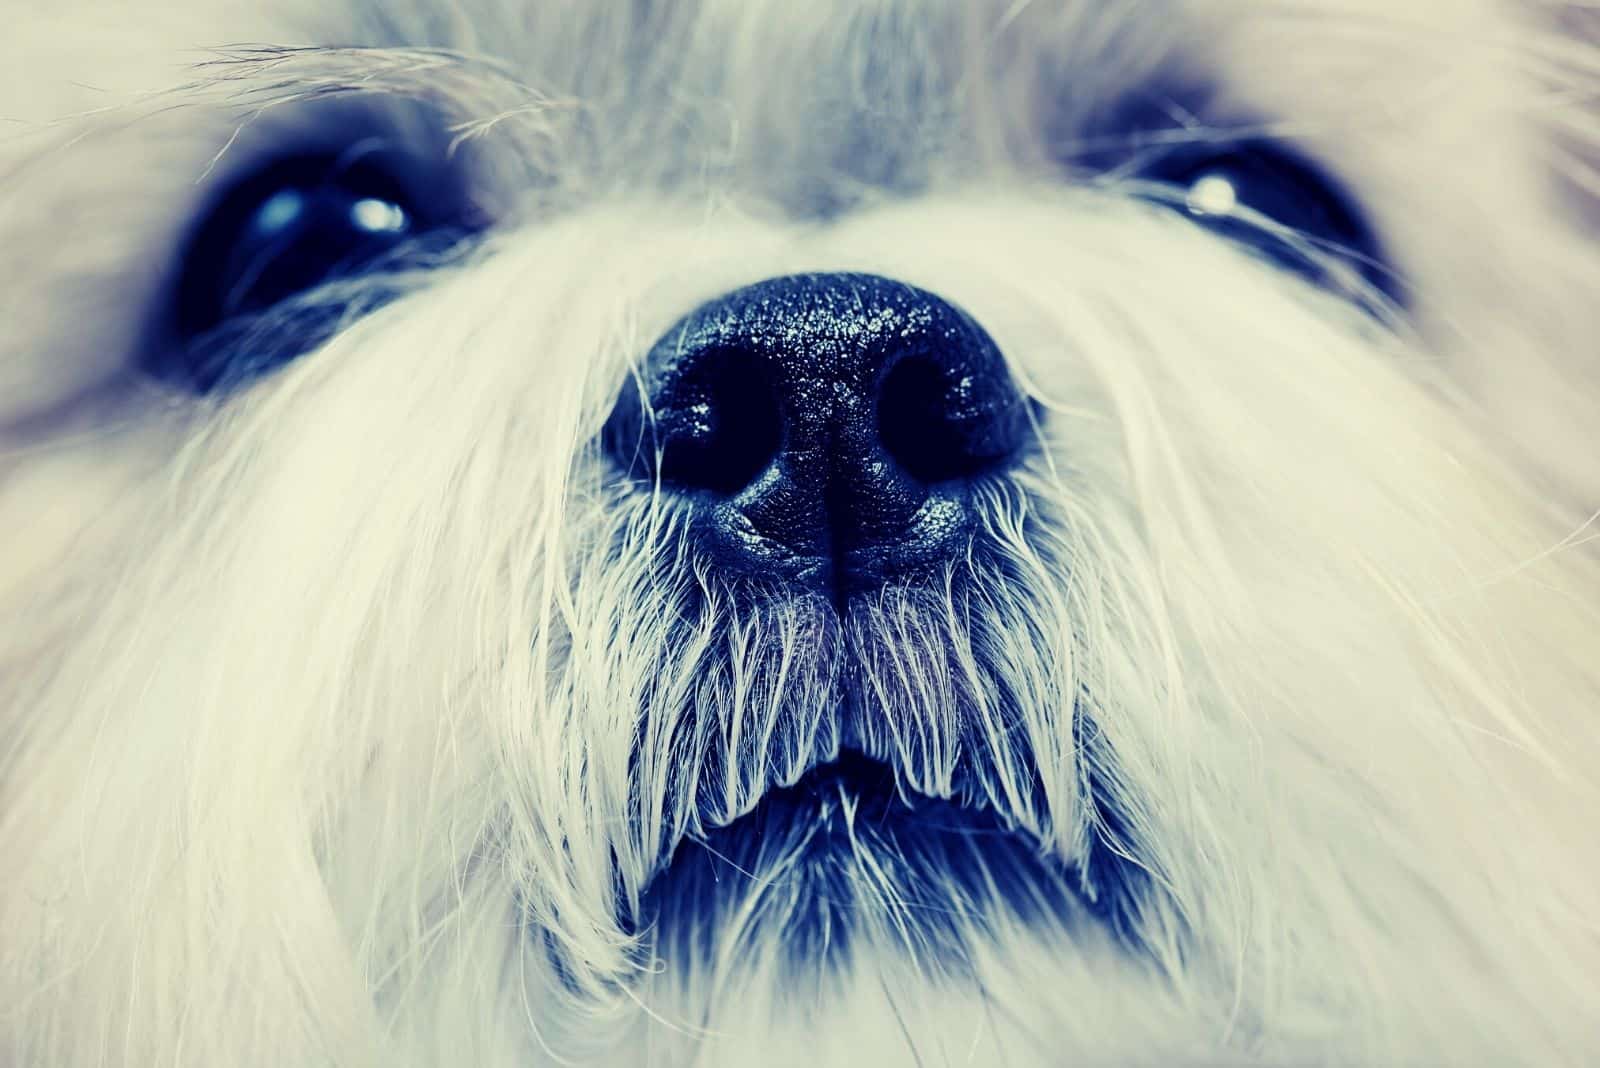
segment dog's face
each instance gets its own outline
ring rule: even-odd
[[[1595,841],[1600,582],[1585,520],[1597,503],[1596,255],[1582,154],[1595,56],[1548,5],[1487,0],[806,4],[597,0],[196,3],[126,14],[73,0],[15,22],[0,53],[0,309],[0,702],[0,1050],[16,1064],[1006,1064],[1580,1059],[1600,1046]]]

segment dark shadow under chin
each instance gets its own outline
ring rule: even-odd
[[[792,786],[772,791],[753,811],[727,825],[681,842],[667,867],[652,881],[636,920],[664,967],[702,967],[718,961],[735,963],[776,949],[781,965],[804,972],[847,966],[860,946],[899,952],[934,971],[957,977],[970,970],[973,947],[995,941],[1001,924],[1066,928],[1089,919],[1073,870],[1054,861],[1035,839],[1006,827],[993,813],[945,801],[904,795],[896,787],[892,769],[848,750],[835,761],[812,770]]]

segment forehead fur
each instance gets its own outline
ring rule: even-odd
[[[1321,99],[1330,119],[1341,112],[1372,121],[1481,84],[1484,53],[1505,47],[1525,13],[1497,0],[1422,0],[1399,8],[1369,0],[1225,0],[1219,3],[1091,2],[1087,0],[982,0],[966,4],[897,0],[791,5],[771,0],[689,0],[683,4],[634,0],[483,0],[256,4],[237,1],[94,13],[93,21],[79,16],[83,0],[22,16],[8,52],[8,101],[25,105],[19,120],[101,103],[118,90],[162,88],[209,47],[268,41],[280,45],[444,48],[493,59],[510,75],[537,89],[659,116],[718,101],[732,120],[765,106],[767,114],[837,118],[842,107],[900,119],[952,97],[992,97],[1002,82],[1037,82],[1056,108],[1090,114],[1129,90],[1189,81],[1264,118],[1287,112],[1304,119],[1306,103]],[[50,107],[51,83],[80,81],[73,96]]]

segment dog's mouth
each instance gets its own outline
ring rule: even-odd
[[[1086,917],[1119,928],[1140,881],[1115,791],[1104,777],[1114,763],[1071,692],[1061,690],[1063,645],[1039,623],[1041,577],[1014,574],[992,560],[979,541],[968,564],[951,575],[888,588],[842,613],[824,601],[738,586],[683,605],[663,638],[667,664],[692,648],[694,672],[669,690],[647,692],[628,777],[638,817],[640,882],[619,882],[617,918],[667,965],[718,967],[756,955],[804,970],[843,966],[863,953],[890,954],[964,972],[1001,929],[1064,929]]]
[[[1074,873],[1055,860],[1039,840],[982,803],[923,796],[904,788],[889,765],[856,750],[845,750],[788,786],[771,789],[747,814],[683,840],[648,887],[641,915],[661,957],[708,961],[764,948],[787,967],[841,966],[863,945],[906,952],[937,967],[961,970],[974,943],[1003,916],[1029,923],[1059,922],[1079,909]]]

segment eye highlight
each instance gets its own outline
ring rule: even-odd
[[[1323,171],[1274,142],[1254,141],[1241,143],[1187,145],[1165,151],[1134,170],[1136,179],[1153,187],[1149,199],[1180,209],[1195,221],[1323,285],[1344,291],[1370,286],[1393,298],[1397,287],[1374,232],[1351,199]]]
[[[199,394],[240,384],[266,374],[316,347],[352,316],[370,310],[395,295],[394,274],[418,266],[471,231],[454,191],[417,180],[418,165],[399,153],[365,147],[336,154],[309,154],[278,159],[227,189],[203,215],[183,246],[166,345],[145,364],[148,372]],[[298,301],[329,283],[371,278],[347,299]]]

